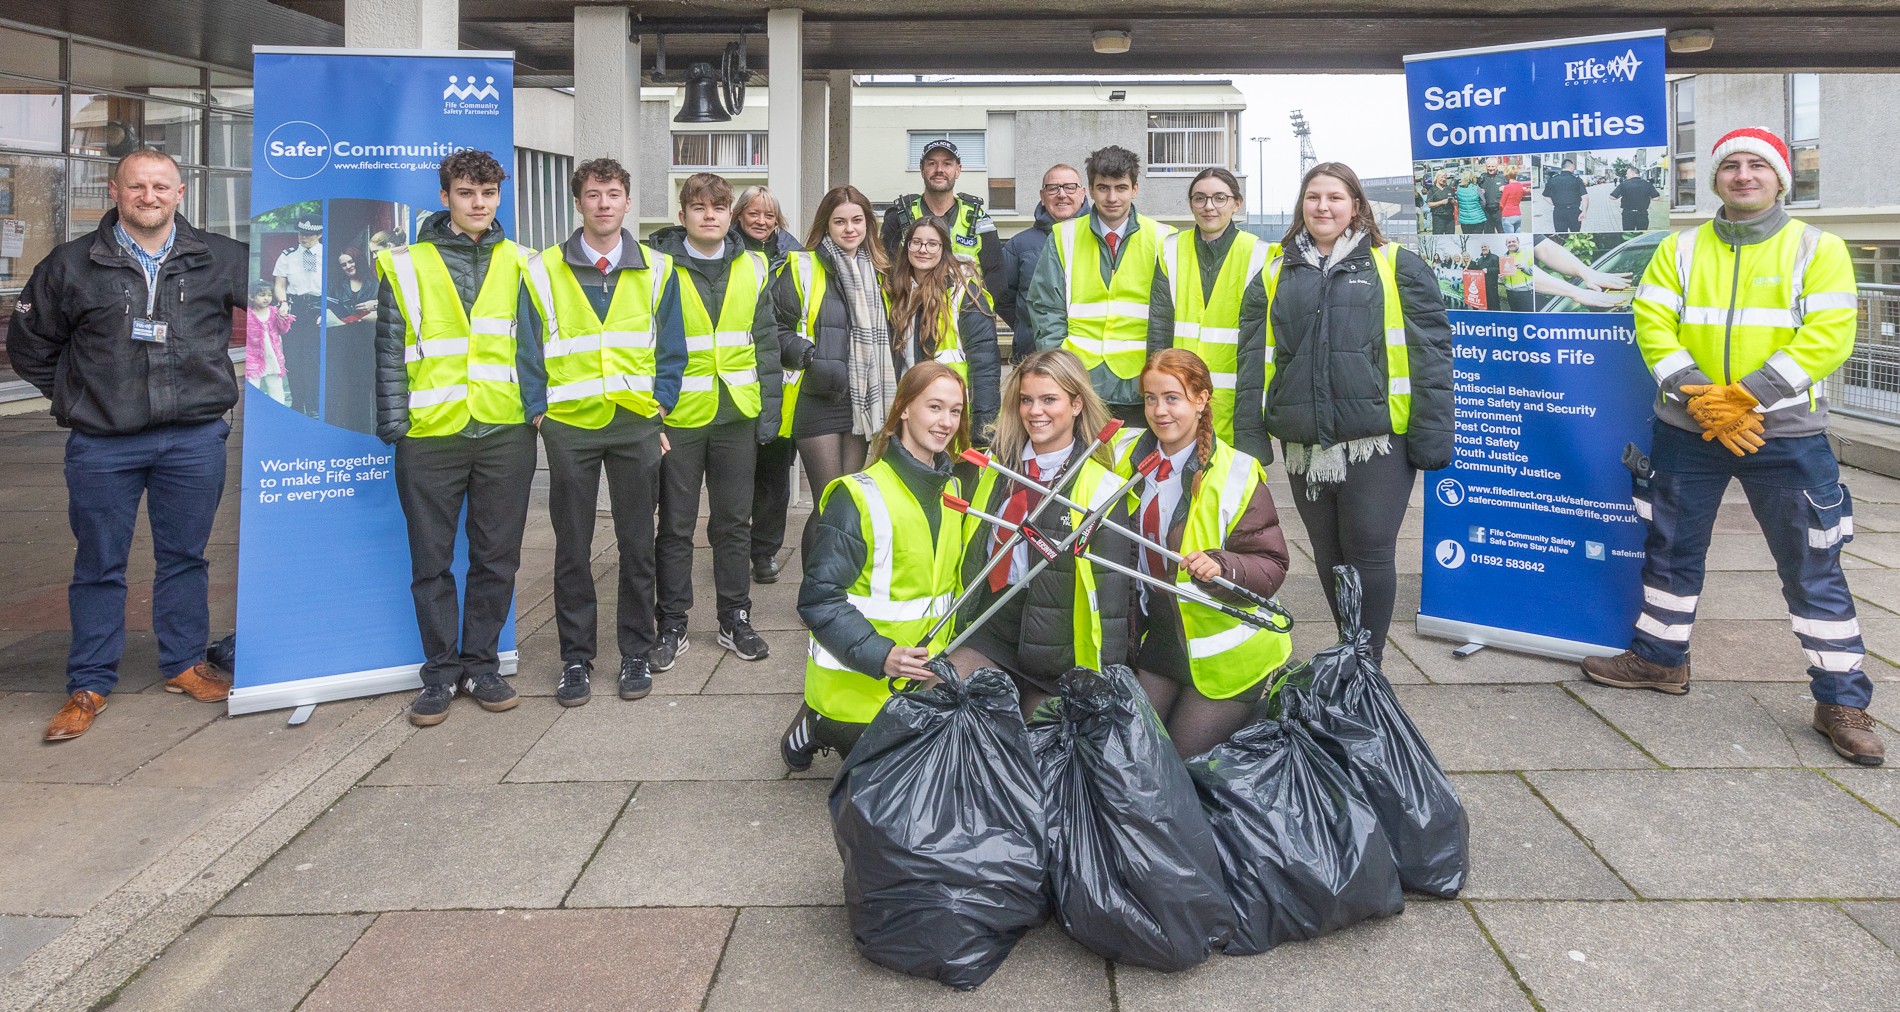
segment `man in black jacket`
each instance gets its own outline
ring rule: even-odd
[[[1033,226],[1010,238],[1002,247],[1001,287],[993,291],[996,311],[1011,327],[1015,334],[1012,360],[1021,360],[1036,349],[1027,327],[1017,328],[1017,306],[1025,295],[1055,224],[1091,212],[1091,207],[1081,173],[1071,165],[1059,164],[1046,171],[1043,177]]]
[[[117,163],[107,186],[114,205],[92,235],[63,243],[40,263],[19,300],[6,340],[15,370],[49,399],[56,422],[70,430],[65,457],[70,522],[77,542],[69,602],[72,637],[67,670],[68,700],[46,729],[47,741],[77,737],[89,728],[116,684],[124,642],[125,572],[140,500],[146,498],[156,560],[152,623],[166,689],[208,702],[225,700],[231,685],[204,662],[209,629],[206,547],[225,480],[226,413],[236,404],[239,387],[227,353],[235,310],[246,304],[248,258],[243,244],[192,227],[176,213],[185,189],[175,160],[160,151],[140,148]]]

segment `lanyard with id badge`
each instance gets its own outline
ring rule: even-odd
[[[169,322],[153,319],[157,300],[157,268],[145,272],[143,260],[139,260],[141,269],[145,274],[147,282],[147,297],[145,318],[135,318],[132,322],[131,336],[133,340],[143,343],[159,345],[167,344],[169,333]]]

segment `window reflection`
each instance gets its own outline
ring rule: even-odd
[[[39,151],[60,151],[64,99],[59,85],[0,78],[0,147]]]
[[[164,151],[183,163],[201,163],[199,144],[203,111],[193,107],[113,95],[75,93],[72,97],[71,150],[75,154],[116,159],[144,145]]]

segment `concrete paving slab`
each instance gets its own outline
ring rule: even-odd
[[[826,806],[829,784],[808,781],[662,782],[643,784],[569,896],[566,906],[720,906],[841,904],[841,872]]]
[[[964,1009],[1034,1009],[1038,1012],[1098,1012],[1112,1007],[1109,979],[1101,959],[1087,952],[1051,924],[1027,934],[993,976],[975,992],[959,992],[932,981],[904,976],[867,961],[854,950],[847,918],[841,907],[791,908],[752,907],[740,912],[706,1007],[707,1012],[804,1012],[815,1008],[833,1012],[933,1012]]]
[[[1119,1012],[1254,1012],[1266,1008],[1321,1012],[1357,1010],[1527,1010],[1530,1006],[1462,903],[1413,903],[1399,916],[1360,924],[1314,941],[1284,945],[1259,956],[1214,958],[1198,967],[1175,975],[1117,966],[1115,976]]]
[[[1814,702],[1807,685],[1759,685],[1754,687],[1755,698],[1780,729],[1791,745],[1803,766],[1848,770],[1862,768],[1834,752],[1828,739],[1812,727]]]
[[[61,933],[73,922],[74,918],[44,917],[0,916],[0,975],[7,973]]]
[[[1863,533],[1885,533],[1900,532],[1900,505],[1888,503],[1876,503],[1861,499],[1858,489],[1855,489],[1854,515],[1857,541]]]
[[[497,716],[474,712],[416,734],[363,781],[371,786],[473,784],[498,784],[557,719],[563,709],[553,698],[525,695],[516,709]],[[588,705],[623,705],[615,695],[591,701]]]
[[[1629,899],[1632,894],[1572,831],[1568,829],[1516,774],[1465,774],[1451,778],[1470,819],[1471,872],[1461,896],[1467,899]]]
[[[65,694],[66,678],[65,673],[70,640],[64,604],[64,585],[46,593],[58,595],[59,603],[55,612],[50,605],[43,617],[20,623],[51,631],[34,632],[17,641],[0,656],[0,691],[18,691]],[[114,695],[137,693],[156,686],[160,681],[155,640],[149,631],[128,630],[120,667],[120,679]],[[7,604],[6,610],[18,618],[21,605]]]
[[[804,626],[797,614],[796,605],[802,577],[802,564],[794,550],[786,559],[780,580],[772,584],[750,584],[748,591],[751,601],[750,617],[755,629],[761,633],[769,631],[802,630]],[[693,569],[694,602],[689,613],[689,631],[711,633],[717,631],[717,611],[711,549],[704,545],[703,523]],[[787,541],[796,543],[803,529],[803,518],[795,513],[788,525]]]
[[[1802,770],[1532,772],[1527,778],[1625,880],[1645,898],[1882,898],[1900,895],[1900,828],[1836,787],[1818,773]]]
[[[723,910],[659,910],[575,911],[563,910],[384,914],[301,1007],[308,1012],[389,1010],[393,1012],[516,1012],[527,1009],[665,1012],[696,1012],[700,1009],[734,914]]]
[[[1854,497],[1857,515],[1861,503],[1900,503],[1900,481],[1882,474],[1852,466],[1843,468],[1843,482],[1849,484]]]
[[[1786,630],[1788,610],[1777,575],[1771,572],[1743,571],[1710,571],[1706,576],[1696,615],[1697,622],[1725,619],[1751,619],[1755,620],[1781,618]]]
[[[210,917],[180,937],[118,994],[110,1009],[145,1012],[291,1012],[369,927],[373,916]]]
[[[1845,553],[1884,567],[1900,566],[1900,533],[1878,533],[1859,530],[1860,519],[1858,507],[1855,516],[1857,531],[1852,541],[1847,542],[1842,548]]]
[[[1389,642],[1398,646],[1432,683],[1448,684],[1551,683],[1581,678],[1580,672],[1574,663],[1489,646],[1466,658],[1453,657],[1452,651],[1460,645],[1457,641],[1420,636],[1408,615],[1404,620],[1396,618],[1389,635]]]
[[[1840,906],[1853,920],[1891,949],[1900,950],[1900,902],[1892,901],[1843,902]]]
[[[1697,682],[1726,681],[1807,682],[1807,660],[1785,617],[1762,620],[1713,620],[1697,622],[1692,641],[1693,679]],[[1900,677],[1900,671],[1876,657],[1869,657],[1864,667],[1871,679],[1885,681]],[[1880,612],[1862,603],[1861,614]]]
[[[1758,690],[1785,692],[1799,691],[1788,687],[1715,682],[1693,684],[1689,695],[1672,696],[1646,691],[1630,691],[1580,682],[1569,687],[1589,706],[1666,766],[1692,768],[1723,767],[1749,768],[1805,765],[1782,728],[1755,697]]]
[[[231,798],[224,792],[190,789],[64,784],[0,783],[0,855],[0,914],[65,916],[82,914],[199,827]]]
[[[1900,822],[1900,769],[1891,764],[1877,769],[1859,767],[1831,772],[1827,774],[1855,795],[1895,820]]]
[[[1716,534],[1712,537],[1706,565],[1709,571],[1726,570],[1767,571],[1772,573],[1775,568],[1773,557],[1763,536],[1758,532],[1743,534]],[[1852,570],[1875,568],[1883,564],[1845,554],[1842,559],[1842,568]]]
[[[256,786],[367,704],[362,698],[319,704],[306,724],[289,727],[285,710],[214,719],[182,742],[161,753],[125,780],[130,785],[221,788],[237,792]]]
[[[754,663],[745,661],[729,651],[720,651],[722,657],[702,691],[707,694],[801,694],[803,690],[809,635],[801,630],[760,633],[770,647],[770,656]]]
[[[42,740],[46,725],[66,701],[62,693],[13,693],[0,697],[0,776],[15,782],[76,783],[114,783],[223,715],[223,704],[202,704],[180,694],[113,693],[89,732],[79,738],[50,743]]]
[[[654,673],[654,695],[694,694],[700,691],[726,652],[716,644],[714,631],[689,632],[689,648],[679,656],[671,671]],[[520,675],[514,680],[518,691],[525,696],[553,696],[558,684],[562,663],[557,632],[551,623],[522,642]],[[621,656],[612,634],[602,636],[594,663],[593,687],[596,696],[615,696]],[[611,616],[613,607],[611,598],[600,600],[602,614]]]
[[[1900,612],[1900,569],[1870,569],[1855,571],[1847,575],[1850,592],[1862,602],[1874,605],[1889,613]],[[1862,608],[1862,614],[1866,616],[1866,611]]]
[[[1494,903],[1477,905],[1478,914],[1545,1009],[1761,1009],[1890,1007],[1900,988],[1900,960],[1829,903]]]
[[[1653,768],[1656,764],[1556,685],[1397,686],[1399,699],[1446,769],[1461,772],[1544,769],[1604,769]]]
[[[507,776],[510,782],[559,781],[776,780],[785,770],[774,745],[798,704],[797,695],[718,696],[650,697],[630,705],[613,698],[566,711]]]
[[[382,910],[557,906],[632,790],[625,784],[536,784],[356,788],[233,893],[217,909],[226,914],[346,913]]]

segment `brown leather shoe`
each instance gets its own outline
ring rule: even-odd
[[[1593,657],[1584,659],[1581,663],[1582,671],[1590,681],[1612,687],[1630,689],[1649,689],[1670,694],[1687,694],[1690,675],[1689,662],[1673,667],[1665,667],[1648,661],[1629,651],[1612,657]]]
[[[221,678],[206,662],[201,662],[164,681],[164,687],[167,692],[189,694],[193,699],[203,702],[214,702],[226,700],[232,686],[230,682]]]
[[[89,729],[97,715],[107,707],[105,696],[86,690],[81,690],[72,694],[48,725],[44,737],[45,741],[60,741],[78,737]]]
[[[1829,739],[1834,749],[1840,756],[1860,765],[1878,766],[1883,764],[1885,754],[1884,745],[1874,729],[1874,723],[1864,709],[1842,705],[1817,703],[1814,712],[1812,726]]]

